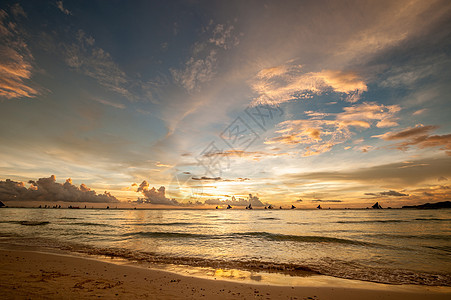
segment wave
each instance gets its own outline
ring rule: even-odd
[[[159,223],[155,223],[149,222],[151,223],[127,223],[124,225],[137,226],[181,226],[200,225],[208,225],[210,224],[202,223],[183,222],[177,222]]]
[[[413,220],[420,221],[449,221],[447,222],[451,221],[451,219],[447,219],[435,218],[417,218]]]
[[[410,221],[402,220],[364,220],[360,221],[338,221],[335,223],[346,224],[357,224],[374,223],[397,223],[408,222]]]
[[[154,232],[144,231],[140,231],[138,232],[134,232],[126,233],[122,234],[123,237],[127,237],[138,236],[142,237],[159,238],[190,238],[205,239],[211,238],[215,237],[212,235],[208,235],[196,234],[189,233],[167,232]]]
[[[424,246],[424,247],[437,250],[443,251],[449,253],[451,253],[451,246],[440,246],[436,245],[438,246]]]
[[[20,221],[19,224],[27,226],[38,226],[50,224],[50,222],[46,221]]]
[[[280,218],[268,217],[264,217],[266,218],[259,218],[259,220],[280,220]]]
[[[263,238],[268,240],[277,241],[288,241],[310,243],[327,243],[344,244],[348,244],[366,246],[378,246],[378,244],[354,240],[337,238],[324,236],[312,236],[308,235],[304,236],[279,234],[264,232],[249,232],[247,233],[235,233],[234,235],[246,237],[248,236],[253,237]]]
[[[0,221],[0,223],[8,224],[6,223],[13,224],[17,224],[27,226],[38,226],[50,224],[50,222],[46,221],[32,221],[25,220],[21,221]]]
[[[320,243],[324,244],[326,243],[341,244],[365,246],[386,247],[383,245],[362,241],[338,238],[323,236],[312,236],[308,235],[304,236],[279,234],[264,232],[255,232],[233,233],[222,235],[213,235],[189,233],[177,232],[166,232],[144,231],[140,231],[138,232],[132,232],[123,234],[124,237],[136,236],[154,238],[168,238],[181,239],[185,238],[206,240],[211,239],[237,239],[235,238],[248,239],[257,238],[272,241],[284,241],[308,243]]]
[[[91,226],[108,227],[117,227],[112,225],[100,223],[86,222],[74,222],[72,223],[67,223],[62,225],[70,225],[87,226]]]
[[[402,238],[407,239],[417,239],[426,240],[430,239],[435,240],[443,240],[450,241],[451,237],[450,235],[444,235],[424,234],[417,234],[413,235],[399,234],[391,234],[379,233],[377,234],[371,234],[370,236],[378,237],[382,237],[388,239],[398,239]]]

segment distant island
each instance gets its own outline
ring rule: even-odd
[[[407,206],[402,206],[403,209],[407,208],[424,209],[436,209],[447,208],[451,208],[451,201],[443,201],[445,202],[430,203],[426,203],[421,205]]]

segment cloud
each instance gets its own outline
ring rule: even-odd
[[[54,175],[47,178],[41,178],[36,181],[28,181],[31,185],[28,189],[23,182],[17,182],[7,179],[4,181],[0,181],[0,201],[44,201],[82,202],[99,203],[112,203],[119,202],[116,198],[109,193],[105,191],[104,194],[98,194],[83,184],[78,187],[72,184],[70,177],[64,184],[57,183]]]
[[[399,65],[395,65],[399,62],[394,62],[395,64],[381,76],[387,77],[379,84],[384,87],[397,88],[401,87],[404,88],[416,89],[421,84],[421,80],[425,78],[430,78],[445,71],[445,69],[449,63],[449,58],[444,54],[433,50],[423,54],[418,53],[422,49],[417,45],[413,46],[414,50],[409,49],[411,46],[403,47],[403,51],[418,52],[412,55],[413,59],[407,63],[404,61]],[[427,41],[430,43],[434,43],[437,41]]]
[[[344,201],[340,200],[326,200],[314,199],[316,200],[311,200],[311,202],[315,202],[330,203],[339,203]]]
[[[359,151],[365,153],[370,152],[373,147],[369,145],[364,145],[362,146],[357,146],[353,148],[354,150]]]
[[[235,179],[226,179],[219,177],[209,177],[203,176],[201,177],[191,177],[192,180],[201,181],[215,181],[232,182],[242,182],[250,180],[249,178],[244,178],[240,177]]]
[[[281,123],[277,126],[283,128],[275,132],[281,134],[280,136],[265,140],[265,144],[274,144],[279,143],[289,145],[299,145],[297,144],[307,145],[302,156],[306,156],[317,155],[331,150],[334,145],[341,143],[348,139],[351,135],[348,126],[332,120],[289,120]],[[360,126],[361,124],[356,123],[355,126]]]
[[[388,190],[390,191],[386,191],[378,193],[365,193],[365,195],[378,196],[386,196],[401,197],[405,197],[410,195],[406,194],[392,190]]]
[[[196,177],[192,177],[192,180],[203,181],[219,181],[223,179],[220,177],[209,177],[203,176],[199,178]]]
[[[365,16],[359,15],[354,17],[361,20],[363,26],[357,26],[356,30],[350,31],[353,33],[342,40],[340,44],[336,45],[335,60],[340,59],[347,63],[365,61],[377,55],[386,55],[387,51],[401,47],[404,54],[406,50],[405,44],[413,40],[417,40],[424,35],[434,35],[431,32],[440,30],[438,26],[447,28],[448,23],[443,24],[444,19],[449,19],[449,3],[446,1],[422,2],[424,1],[406,0],[408,1],[381,1],[371,7],[367,7]],[[387,14],[386,11],[397,12],[393,15]],[[427,52],[431,51],[430,45],[428,45]],[[354,13],[358,13],[357,9]]]
[[[279,143],[289,145],[299,145],[297,144],[307,145],[302,156],[306,156],[317,155],[331,150],[333,146],[342,143],[353,136],[352,128],[366,129],[371,127],[374,122],[377,122],[375,127],[381,127],[381,122],[385,120],[395,120],[394,115],[400,111],[400,107],[396,105],[387,106],[373,102],[369,103],[364,103],[342,108],[343,112],[335,114],[326,114],[336,118],[332,120],[317,119],[314,112],[308,111],[307,115],[314,116],[310,119],[292,120],[285,121],[277,125],[280,129],[275,132],[282,135],[275,137],[266,140],[265,144],[272,144]],[[372,147],[367,146],[358,148],[365,153]]]
[[[32,87],[29,81],[32,75],[34,59],[30,51],[18,24],[11,19],[6,11],[0,9],[0,96],[9,99],[26,97],[29,98],[35,97],[39,93],[36,88]],[[12,6],[11,10],[14,16],[19,17],[26,15],[19,4]]]
[[[367,87],[365,83],[356,73],[352,72],[346,72],[327,70],[317,73],[313,73],[315,77],[322,79],[326,85],[326,86],[331,87],[333,91],[346,94],[347,96],[346,101],[353,103],[357,102],[360,98],[360,96],[363,92],[367,91]]]
[[[402,142],[396,143],[395,146],[397,149],[405,151],[411,146],[416,146],[421,149],[433,147],[440,147],[440,150],[446,150],[447,155],[451,155],[451,134],[443,135],[431,135],[430,132],[438,128],[438,126],[429,125],[427,126],[420,125],[413,128],[409,128],[396,132],[388,132],[384,134],[373,136],[385,140],[389,141],[398,140],[405,140]]]
[[[231,25],[229,26],[222,24],[217,24],[215,28],[214,28],[212,32],[212,36],[209,40],[209,42],[221,48],[226,49],[237,46],[239,44],[239,40],[238,37],[233,35],[232,32],[234,30],[234,26]]]
[[[324,119],[326,117],[331,115],[330,113],[326,113],[310,111],[305,111],[304,113],[312,119]]]
[[[250,193],[248,199],[240,198],[237,200],[233,195],[230,200],[210,199],[205,200],[205,204],[212,205],[223,205],[240,206],[247,206],[250,204],[255,207],[261,207],[265,206],[265,204],[261,202],[257,196],[254,196]]]
[[[205,58],[201,58],[197,59],[195,57],[191,57],[185,64],[184,70],[178,70],[172,69],[171,72],[173,77],[175,81],[184,87],[188,92],[192,92],[197,90],[199,86],[211,80],[216,73],[214,67],[216,63],[217,57],[217,51],[211,50],[209,54]]]
[[[19,3],[17,3],[13,5],[10,10],[13,15],[17,18],[20,17],[27,17],[27,15]]]
[[[144,203],[164,205],[170,205],[172,206],[181,204],[178,201],[174,199],[170,199],[165,196],[165,187],[161,186],[158,190],[153,187],[149,190],[149,185],[147,181],[143,181],[139,186],[137,190],[137,192],[141,192],[143,194],[144,198],[138,198],[137,203]]]
[[[125,109],[125,105],[121,103],[114,102],[100,98],[94,97],[93,100],[105,105],[114,107],[120,109]]]
[[[59,10],[65,14],[68,15],[72,15],[72,14],[68,9],[64,8],[63,3],[63,1],[56,1],[56,4]]]
[[[378,104],[374,102],[365,102],[361,104],[343,108],[344,112],[337,114],[337,120],[346,121],[379,121],[375,126],[380,128],[385,127],[390,127],[398,125],[395,121],[396,119],[394,115],[401,110],[400,106],[396,105],[392,105],[386,106],[382,104]]]
[[[444,185],[437,185],[433,186],[428,186],[415,189],[411,191],[411,195],[408,199],[411,204],[415,202],[419,204],[423,204],[427,201],[432,202],[448,201],[451,197],[451,187]]]
[[[213,79],[217,72],[218,55],[220,50],[227,50],[239,45],[239,40],[237,36],[233,34],[234,27],[230,25],[218,24],[213,28],[211,23],[206,29],[207,32],[210,36],[207,42],[199,42],[194,45],[192,55],[185,63],[182,69],[170,69],[171,74],[175,82],[182,86],[184,88],[190,93],[198,91],[202,85]]]
[[[76,35],[77,41],[71,44],[63,45],[66,64],[81,73],[97,80],[100,84],[113,91],[127,97],[127,98],[132,99],[132,95],[127,88],[128,82],[129,81],[126,75],[114,61],[110,54],[101,48],[95,46],[95,39],[91,36],[87,35],[83,30],[79,30]]]
[[[419,125],[413,128],[409,128],[396,132],[388,132],[382,135],[378,135],[374,136],[385,140],[396,140],[413,138],[419,136],[429,135],[430,132],[438,128],[438,126],[431,125],[425,126]]]
[[[415,111],[413,114],[414,116],[422,114],[428,110],[426,109],[422,109]]]
[[[269,157],[276,157],[288,155],[290,153],[272,153],[261,151],[255,151],[233,150],[227,150],[225,151],[221,151],[205,153],[203,156],[206,157],[216,156],[219,157],[238,157],[247,158],[251,159],[255,161],[259,161],[264,158]]]
[[[319,182],[355,182],[367,184],[380,184],[386,186],[388,182],[394,187],[400,186],[403,188],[407,186],[414,186],[420,183],[431,181],[436,182],[437,178],[442,176],[449,178],[451,175],[451,167],[450,169],[451,160],[450,156],[438,159],[425,159],[406,162],[393,163],[358,169],[345,171],[332,171],[291,174],[284,175],[285,180],[284,183],[296,185],[302,182],[308,181]]]
[[[353,103],[359,100],[361,93],[367,91],[367,87],[365,83],[356,73],[349,71],[327,70],[323,70],[319,72],[303,72],[301,65],[287,64],[260,70],[251,83],[251,87],[257,95],[254,99],[251,105],[259,105],[263,104],[276,105],[296,99],[310,98],[315,94],[321,94],[330,91],[346,95],[345,101]]]

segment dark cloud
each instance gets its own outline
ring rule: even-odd
[[[394,140],[405,139],[420,136],[427,135],[432,131],[438,128],[438,126],[434,126],[431,125],[427,126],[422,126],[411,128],[396,132],[389,132],[383,135],[379,136],[377,136],[385,140]]]
[[[236,181],[240,182],[250,180],[249,178],[244,178],[240,177],[236,179],[224,179],[220,177],[209,177],[204,176],[200,177],[194,177],[190,178],[193,180],[200,181],[215,181],[232,182],[236,182]]]
[[[378,193],[365,193],[365,195],[378,196],[386,196],[403,197],[408,196],[410,195],[406,194],[392,190],[388,190],[390,191],[386,191]]]
[[[433,147],[441,147],[440,149],[446,151],[447,155],[451,155],[451,134],[443,135],[430,135],[430,132],[438,128],[437,126],[433,126],[419,126],[414,128],[410,128],[397,132],[388,132],[382,135],[376,136],[384,140],[390,141],[395,140],[405,140],[394,145],[400,150],[406,151],[410,146],[416,146],[421,149]]]
[[[192,180],[203,181],[220,181],[223,179],[220,177],[207,177],[203,176],[199,178],[197,177],[192,177]]]
[[[344,201],[340,200],[326,200],[314,199],[316,200],[311,200],[311,202],[316,202],[331,203],[339,203]]]
[[[7,179],[4,181],[0,181],[0,201],[48,201],[80,202],[101,203],[110,203],[119,202],[116,198],[109,193],[105,191],[104,194],[97,194],[83,183],[78,187],[74,185],[69,177],[64,184],[56,183],[56,177],[53,175],[47,178],[41,178],[36,181],[30,180],[29,182],[31,185],[28,189],[23,182],[17,182]]]

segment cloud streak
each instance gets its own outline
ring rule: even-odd
[[[439,149],[445,151],[446,154],[451,156],[451,134],[441,135],[432,135],[431,132],[439,127],[437,126],[430,125],[426,126],[420,125],[413,128],[408,128],[400,131],[394,132],[388,132],[382,135],[374,136],[387,141],[390,141],[403,140],[403,141],[395,144],[395,147],[400,150],[404,151],[408,150],[410,146],[416,146],[421,149],[435,147],[439,147]]]
[[[332,171],[291,174],[285,175],[285,184],[298,184],[302,182],[352,182],[368,184],[382,184],[386,186],[389,182],[393,189],[397,186],[405,187],[406,186],[414,186],[418,184],[430,181],[436,182],[438,177],[447,177],[451,176],[451,158],[446,157],[439,159],[426,159],[413,161],[387,164],[366,168],[361,168],[353,170],[343,171]]]
[[[406,197],[410,195],[403,193],[392,190],[388,190],[390,191],[386,191],[377,193],[365,193],[365,195],[375,196],[380,197],[386,196],[399,197]]]

